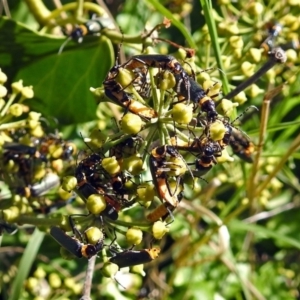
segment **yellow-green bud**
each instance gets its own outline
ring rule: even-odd
[[[34,97],[33,87],[31,86],[27,86],[23,88],[21,92],[23,97],[23,98],[28,99],[30,99]]]
[[[134,74],[129,70],[123,68],[119,68],[117,78],[116,76],[117,82],[119,82],[120,83],[122,87],[126,87],[131,85],[131,84],[135,78]]]
[[[293,49],[289,49],[287,50],[286,51],[287,61],[292,62],[296,62],[298,57],[297,56],[297,52]]]
[[[28,120],[37,121],[39,120],[42,115],[43,114],[36,112],[32,111],[30,112],[29,112],[28,116]]]
[[[118,271],[119,269],[118,265],[115,264],[110,262],[105,262],[101,271],[103,275],[104,276],[109,278],[113,278]]]
[[[143,170],[143,162],[139,154],[138,153],[134,155],[127,158],[124,158],[122,164],[122,170],[126,170],[134,176],[140,174]]]
[[[248,7],[247,12],[248,10],[249,14],[256,16],[258,16],[262,14],[264,10],[264,6],[261,3],[257,2],[252,2]]]
[[[1,85],[0,86],[0,98],[2,98],[6,96],[7,94],[7,90],[5,86]]]
[[[177,123],[182,124],[189,124],[191,121],[193,117],[193,104],[187,105],[183,103],[177,103],[179,104],[175,104],[172,109],[172,114],[173,118]]]
[[[131,273],[138,274],[142,276],[145,276],[146,274],[144,270],[144,265],[142,264],[138,265],[136,265],[131,267],[130,270]]]
[[[41,124],[40,123],[40,122],[36,120],[30,120],[29,118],[28,122],[28,126],[30,129],[34,129]]]
[[[2,71],[0,67],[0,84],[2,84],[6,82],[7,80],[7,75],[3,72]]]
[[[18,94],[18,93],[22,92],[23,88],[23,80],[20,80],[17,82],[12,83],[11,88],[12,86],[12,90],[14,94]]]
[[[43,129],[40,125],[39,122],[36,126],[31,128],[30,133],[33,136],[39,138],[43,137],[45,134]],[[34,126],[34,121],[32,121],[31,125]]]
[[[217,158],[217,162],[220,163],[226,162],[230,162],[234,161],[234,158],[229,155],[226,148],[222,150],[222,156],[218,157]]]
[[[239,33],[239,29],[236,21],[235,23],[227,24],[227,27],[225,28],[227,32],[231,33],[229,34],[238,35]]]
[[[165,226],[167,225],[164,223],[166,222],[158,221],[154,223],[152,228],[152,232],[155,239],[162,239],[162,238],[165,234],[165,233],[169,232],[169,228]]]
[[[259,88],[256,84],[252,84],[247,92],[247,93],[251,98],[255,98],[257,96],[262,93],[264,93],[264,90]]]
[[[171,176],[179,176],[185,174],[185,173],[187,170],[186,164],[184,160],[182,158],[178,157],[170,157],[168,160],[169,165],[168,166],[170,169],[171,170],[167,173]]]
[[[16,220],[15,219],[19,217],[20,213],[20,211],[18,207],[16,206],[12,206],[8,209],[6,209],[2,211],[2,215],[3,219],[4,220],[8,222],[12,222]]]
[[[203,70],[197,75],[197,82],[202,83],[206,81],[211,80],[211,78],[208,72],[207,72]]]
[[[58,193],[58,196],[63,200],[69,200],[72,195],[73,195],[73,193],[65,190],[61,187],[60,187],[57,193]]]
[[[38,287],[39,281],[37,278],[33,277],[29,277],[26,282],[26,287],[30,292],[35,293],[35,292],[37,285]]]
[[[229,117],[235,112],[235,108],[239,105],[238,103],[234,103],[231,101],[226,99],[222,99],[220,104],[220,108],[221,108],[224,114],[224,115]]]
[[[9,109],[10,114],[14,116],[14,117],[18,117],[22,115],[23,111],[23,108],[21,104],[15,103],[16,104],[12,104]],[[0,88],[1,90],[1,85]]]
[[[232,36],[229,39],[229,40],[231,47],[236,48],[243,48],[244,45],[243,40],[241,36],[234,36],[236,35]]]
[[[175,86],[176,82],[174,75],[170,72],[169,71],[165,71],[163,74],[162,78],[159,78],[160,82],[159,87],[161,90],[166,90],[171,89]]]
[[[88,197],[86,204],[87,209],[93,214],[99,214],[105,210],[106,206],[105,196],[98,194],[93,194]]]
[[[221,59],[222,59],[224,68],[227,69],[231,67],[232,63],[232,56],[226,55],[227,56],[223,55],[222,54]]]
[[[252,47],[249,51],[249,53],[252,59],[255,63],[257,63],[261,61],[262,53],[263,49],[253,48]]]
[[[60,158],[63,154],[63,147],[61,145],[57,144],[53,144],[49,146],[48,149],[49,154],[52,158],[56,159]]]
[[[287,1],[288,5],[293,6],[299,6],[299,1],[297,0],[289,0]]]
[[[152,201],[155,195],[155,189],[153,184],[144,184],[139,186],[138,186],[137,190],[137,194],[140,200],[145,201],[145,202]]]
[[[90,227],[85,231],[85,235],[88,242],[89,243],[95,245],[101,240],[103,240],[103,232],[97,227]]]
[[[242,56],[242,48],[237,48],[233,50],[233,55],[235,59],[240,59]]]
[[[111,156],[113,157],[108,157],[103,159],[101,165],[102,163],[102,166],[108,173],[112,175],[120,172],[121,170],[121,168],[115,156]]]
[[[122,119],[121,123],[121,127],[124,133],[129,134],[136,134],[141,131],[143,123],[143,122],[139,116],[135,114],[129,113],[127,113]]]
[[[218,140],[222,140],[226,131],[226,129],[224,125],[220,120],[217,120],[211,124],[209,129],[210,133],[210,136],[212,140],[216,141]]]
[[[137,245],[141,243],[143,238],[143,233],[139,228],[131,227],[133,228],[129,228],[126,233],[126,239],[129,244]]]
[[[68,288],[72,288],[76,283],[74,279],[72,278],[68,278],[64,279],[64,285]]]
[[[62,284],[61,279],[58,275],[57,273],[50,273],[49,276],[49,283],[51,287],[55,289],[59,288]]]
[[[244,91],[242,91],[233,98],[235,102],[236,102],[240,105],[241,105],[247,101],[247,99],[246,95]]]
[[[45,278],[46,277],[46,273],[44,269],[42,267],[38,267],[35,271],[34,273],[34,277],[41,279]]]

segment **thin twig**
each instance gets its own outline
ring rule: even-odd
[[[91,293],[92,281],[94,272],[95,264],[97,256],[95,255],[88,260],[88,264],[86,273],[84,285],[83,290],[83,294],[80,300],[91,300],[91,296],[90,298]]]

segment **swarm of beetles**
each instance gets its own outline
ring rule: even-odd
[[[30,207],[35,207],[36,198],[40,199],[44,192],[60,184],[58,174],[67,174],[62,183],[63,189],[69,193],[73,191],[84,201],[88,214],[70,215],[55,226],[51,227],[50,234],[67,252],[79,258],[84,257],[88,258],[101,253],[104,261],[103,274],[112,278],[121,267],[136,267],[141,265],[157,258],[160,252],[159,241],[168,231],[183,197],[185,188],[194,186],[197,179],[205,181],[202,177],[219,162],[233,160],[226,151],[227,146],[231,146],[232,152],[247,163],[251,163],[255,147],[246,134],[239,129],[229,117],[235,105],[229,100],[244,89],[238,87],[230,96],[217,101],[220,91],[220,84],[210,81],[201,85],[197,82],[193,60],[185,57],[181,60],[170,55],[144,54],[131,57],[127,62],[111,67],[103,83],[103,88],[93,90],[96,96],[104,92],[106,99],[123,108],[125,114],[120,122],[120,131],[109,139],[99,133],[98,139],[102,144],[100,148],[89,147],[87,154],[79,154],[73,173],[66,166],[59,169],[63,172],[53,171],[56,160],[64,162],[71,160],[75,151],[74,145],[60,138],[56,132],[34,138],[29,134],[19,131],[9,134],[15,138],[3,143],[2,158],[3,169],[8,170],[1,175],[10,185],[14,181],[18,183],[11,189],[14,195],[30,199]],[[285,52],[280,48],[273,48],[268,39],[269,54],[274,63],[285,61]],[[4,208],[1,218],[1,228],[10,233],[9,224],[14,218]],[[126,250],[117,243],[119,234],[125,234],[128,246]],[[150,238],[149,247],[144,249],[138,248],[147,234]],[[130,220],[126,213],[130,208],[136,217]],[[37,175],[39,169],[48,170],[41,175]],[[43,207],[39,202],[39,209],[48,210],[49,206]],[[186,158],[189,153],[193,156],[192,160]],[[107,248],[111,255],[107,257],[106,252]],[[65,234],[72,229],[72,235]],[[126,228],[126,232],[120,228]]]

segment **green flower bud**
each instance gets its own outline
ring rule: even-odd
[[[118,265],[115,264],[110,262],[105,262],[101,271],[103,275],[104,276],[109,278],[113,278],[118,271],[119,269]]]
[[[235,59],[240,59],[242,56],[242,49],[240,48],[236,48],[235,50],[234,48],[233,55]]]
[[[165,234],[165,233],[169,232],[169,228],[167,227],[166,226],[165,222],[159,221],[158,221],[154,223],[152,227],[152,232],[155,239],[162,239],[162,238]]]
[[[248,7],[247,11],[248,11],[250,15],[259,16],[263,13],[264,9],[264,7],[261,3],[257,2],[252,2]]]
[[[170,171],[167,173],[171,176],[179,176],[185,174],[185,173],[187,170],[186,164],[185,162],[182,158],[178,157],[170,157],[168,160],[168,168],[170,168]]]
[[[85,235],[88,242],[89,243],[95,245],[101,240],[103,240],[104,236],[102,231],[99,228],[95,227],[90,227],[85,231]]]
[[[247,101],[247,99],[246,95],[244,91],[242,91],[233,98],[235,102],[236,102],[240,105],[241,105]]]
[[[7,90],[5,86],[1,85],[0,86],[0,98],[2,98],[6,96],[7,94]]]
[[[142,200],[144,202],[152,201],[155,195],[155,189],[153,184],[144,184],[139,186],[138,186],[137,190],[137,194],[140,200]]]
[[[88,197],[86,204],[87,209],[93,214],[99,214],[105,210],[106,206],[105,196],[103,195],[97,194],[93,194]]]
[[[249,53],[251,57],[252,60],[256,63],[260,62],[261,61],[262,53],[263,49],[253,48],[252,47],[249,51]]]
[[[121,123],[121,127],[124,133],[129,134],[136,134],[141,131],[143,124],[143,123],[141,119],[138,115],[130,113],[127,113],[127,114],[123,116]]]
[[[97,129],[95,129],[91,132],[89,141],[84,141],[87,142],[90,147],[94,147],[101,148],[106,140],[107,139],[107,135],[104,134],[104,133]]]
[[[140,174],[143,170],[143,162],[139,154],[138,153],[134,155],[123,159],[122,166],[122,170],[126,170],[134,176]]]
[[[143,238],[143,233],[139,228],[131,227],[133,228],[129,228],[126,233],[126,239],[129,244],[137,245],[141,243]]]
[[[52,288],[56,289],[60,287],[61,287],[62,284],[61,279],[58,275],[57,273],[50,273],[49,276],[49,283]]]
[[[44,269],[42,267],[38,267],[35,271],[34,273],[34,277],[40,279],[42,279],[46,277],[46,273]]]
[[[232,63],[232,56],[226,55],[227,56],[223,55],[221,57],[223,64],[223,65],[225,69],[229,69],[231,67]]]
[[[2,84],[6,82],[7,80],[7,75],[6,74],[2,72],[1,67],[0,70],[0,84]]]
[[[203,84],[203,88],[208,91],[207,95],[209,96],[213,96],[219,94],[220,92],[221,86],[222,88],[222,84],[221,82],[217,82],[210,80],[208,81],[204,81]]]
[[[211,80],[211,78],[209,74],[209,73],[204,70],[202,70],[197,76],[197,82],[204,84],[202,83],[209,80]]]
[[[239,105],[238,103],[234,103],[231,101],[226,99],[222,99],[220,103],[220,107],[222,110],[224,114],[224,115],[229,117],[235,112],[235,108]]]
[[[233,35],[238,35],[239,33],[239,29],[238,27],[237,22],[235,22],[231,24],[227,24],[226,31],[229,33]]]
[[[288,0],[287,3],[288,5],[293,6],[299,6],[299,1],[297,0]]]
[[[101,163],[103,168],[111,175],[113,175],[119,173],[121,170],[121,168],[115,156],[111,157],[108,157],[103,159]]]
[[[31,111],[30,111],[28,115],[28,120],[36,121],[40,121],[39,120],[42,115],[42,114],[37,112]]]
[[[31,122],[31,126],[34,126],[34,123],[36,123],[36,126],[35,127],[31,127],[30,134],[35,137],[40,138],[44,137],[45,133],[43,129],[40,125],[40,123],[37,124],[36,122],[32,121]],[[30,123],[29,124],[30,126]]]
[[[19,217],[20,213],[20,211],[18,207],[16,206],[12,206],[8,209],[6,209],[2,211],[2,217],[4,221],[9,222],[13,222]]]
[[[254,98],[260,94],[264,93],[265,92],[264,90],[259,88],[256,84],[252,84],[248,90],[247,93],[251,98]]]
[[[123,68],[119,68],[118,73],[118,75],[116,77],[117,82],[121,84],[122,87],[126,87],[131,86],[131,84],[135,78],[135,75],[129,70]]]
[[[56,159],[60,158],[63,154],[63,147],[61,145],[57,144],[53,144],[49,146],[48,149],[49,154],[51,157],[52,158]]]
[[[38,287],[39,281],[37,278],[33,277],[29,277],[27,280],[25,285],[27,290],[34,294],[35,294],[36,289],[37,285]]]
[[[275,79],[277,76],[276,72],[275,72],[274,68],[272,69],[271,69],[267,72],[266,73],[266,77],[267,77],[270,84],[275,84]]]
[[[78,182],[77,181],[76,177],[72,176],[65,176],[65,178],[64,176],[62,180],[62,184],[61,186],[63,190],[69,193],[70,191],[74,190]]]
[[[15,103],[16,104],[12,104],[9,109],[9,113],[15,117],[18,117],[22,115],[23,113],[23,106],[21,104]]]
[[[159,88],[162,90],[166,90],[171,89],[175,86],[176,82],[174,75],[170,72],[168,71],[164,71],[163,74],[162,78],[159,78],[160,80]]]
[[[179,104],[175,104],[172,109],[172,114],[174,121],[175,121],[180,124],[189,124],[191,121],[193,117],[193,104],[187,105],[183,103],[177,103]]]
[[[59,187],[58,192],[57,192],[60,199],[65,200],[69,200],[70,198],[73,194],[74,193],[65,190],[61,187]]]
[[[219,163],[230,162],[234,161],[234,158],[229,155],[226,148],[223,150],[222,151],[222,156],[218,157],[217,158],[217,162]]]
[[[292,62],[295,63],[297,61],[298,57],[297,52],[293,49],[288,49],[287,51],[286,49],[287,60],[288,62]]]
[[[70,278],[65,278],[64,281],[65,288],[66,287],[70,289],[76,284],[76,282],[73,278],[69,277]]]
[[[23,98],[28,99],[30,99],[34,97],[33,87],[31,86],[26,86],[28,87],[24,87],[21,92],[23,97]]]
[[[220,120],[217,120],[211,124],[209,128],[210,134],[211,139],[215,141],[220,140],[222,140],[226,131],[226,129],[224,125]]]
[[[233,35],[235,36],[231,36],[229,39],[229,40],[231,47],[236,48],[243,48],[244,44],[243,40],[241,36],[239,36]]]
[[[34,120],[28,120],[28,126],[30,129],[34,129],[41,124],[39,123],[41,122]]]
[[[20,80],[17,82],[12,83],[11,87],[14,94],[18,94],[18,93],[22,92],[23,88],[23,80]]]
[[[130,270],[131,273],[138,274],[144,277],[146,274],[144,270],[144,265],[142,264],[138,265],[136,265],[131,267]]]

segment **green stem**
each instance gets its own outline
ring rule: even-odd
[[[1,117],[3,117],[7,112],[9,108],[15,99],[17,95],[18,94],[13,93],[3,108],[0,114]],[[1,121],[2,123],[2,120]]]

